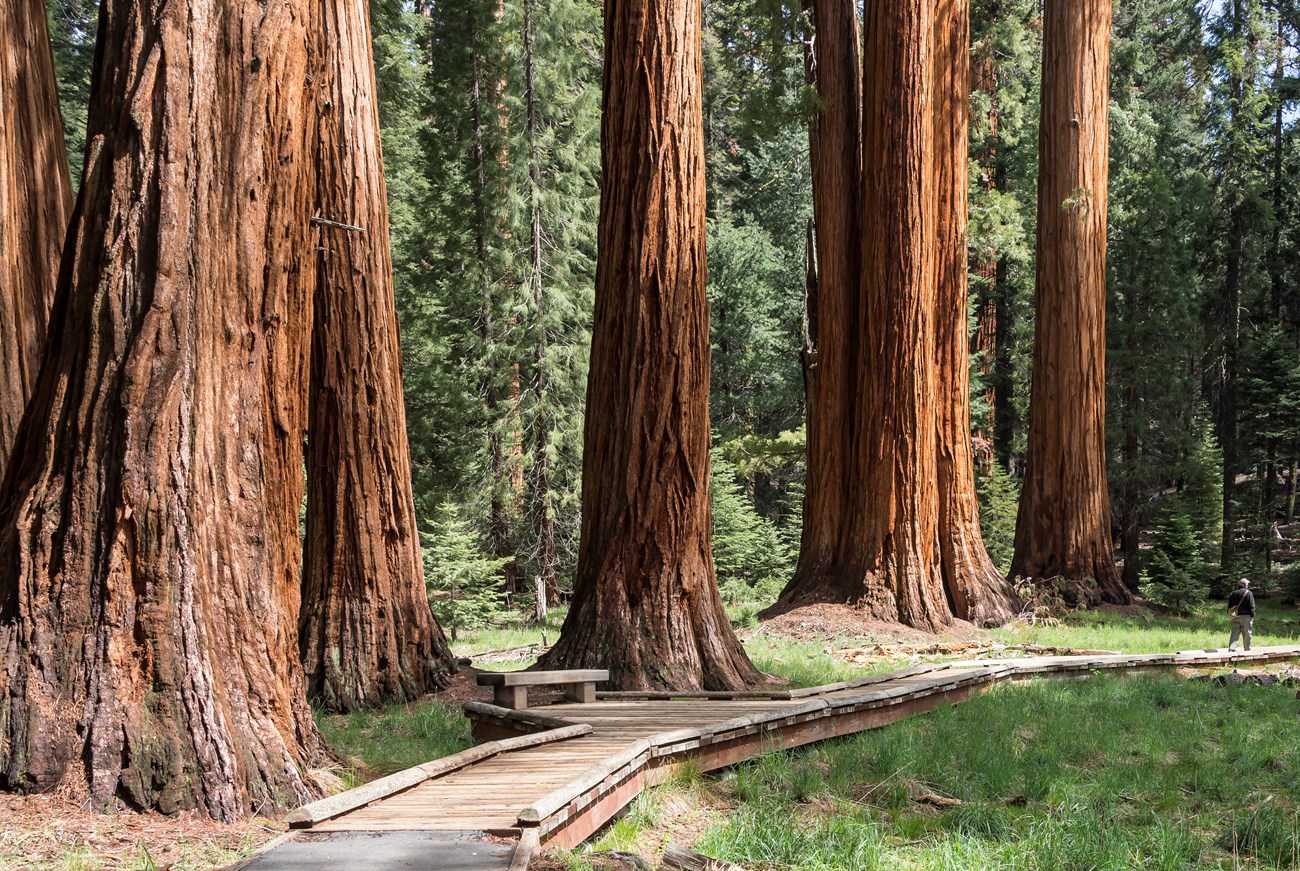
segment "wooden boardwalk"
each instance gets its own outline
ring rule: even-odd
[[[512,862],[463,867],[523,870],[537,844],[577,845],[606,823],[644,789],[663,780],[684,763],[710,771],[768,752],[875,728],[936,707],[959,702],[1003,680],[1081,676],[1100,670],[1144,670],[1259,663],[1300,658],[1299,646],[1256,648],[1248,653],[1217,650],[1145,655],[1056,656],[928,664],[825,687],[773,693],[765,698],[649,698],[609,692],[592,704],[561,703],[520,712],[473,701],[464,705],[481,745],[301,808],[288,817],[292,827],[312,833],[392,833],[431,832],[518,839]],[[273,850],[242,866],[252,869],[279,869]]]

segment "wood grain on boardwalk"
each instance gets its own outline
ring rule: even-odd
[[[959,702],[1001,681],[1039,677],[1072,677],[1103,670],[1144,670],[1300,659],[1300,646],[1258,648],[1248,653],[1211,650],[1173,653],[1035,657],[928,664],[815,689],[776,694],[792,697],[763,700],[633,698],[617,697],[591,703],[561,703],[534,710],[516,711],[476,702],[465,705],[482,745],[302,808],[290,817],[291,825],[316,833],[475,832],[522,838],[511,868],[526,868],[526,856],[536,842],[571,846],[580,843],[626,806],[642,789],[660,782],[686,761],[711,771],[775,749],[785,749],[884,725],[940,706]],[[246,867],[273,869],[274,849]]]

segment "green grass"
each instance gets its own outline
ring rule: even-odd
[[[549,610],[545,626],[530,622],[521,615],[521,619],[494,626],[461,631],[451,646],[454,654],[459,657],[472,657],[479,654],[540,643],[544,629],[549,643],[554,643],[559,637],[560,629],[567,614],[567,608],[554,608]],[[527,667],[536,660],[531,660],[503,663],[477,662],[476,667],[486,670],[513,670]]]
[[[473,744],[469,722],[458,705],[446,703],[432,696],[406,705],[394,705],[379,711],[363,710],[344,715],[317,715],[317,723],[329,746],[344,760],[359,760],[368,770],[364,778],[352,763],[342,773],[345,784],[351,786],[364,779],[397,771],[466,749]]]
[[[695,845],[699,851],[753,869],[978,871],[991,868],[1030,871],[1182,871],[1186,869],[1300,869],[1300,743],[1295,740],[1296,703],[1293,690],[1252,687],[1227,689],[1176,678],[1099,675],[1085,681],[1043,681],[1023,686],[1002,686],[964,704],[859,735],[750,761],[717,779],[703,778],[690,788],[711,793],[711,822]],[[673,823],[657,808],[684,789],[677,784],[659,788],[641,799],[593,845],[595,849],[624,849],[660,842],[655,828]],[[961,806],[939,809],[914,801],[927,792],[960,799]],[[573,868],[590,867],[580,851],[561,856]]]
[[[1127,617],[1101,611],[1079,612],[1067,616],[1060,626],[1028,626],[1013,624],[994,631],[996,636],[1009,643],[1023,643],[1136,652],[1160,652],[1225,647],[1228,641],[1229,627],[1224,606],[1209,602],[1187,617],[1161,617],[1155,618]],[[1276,599],[1261,600],[1254,626],[1254,645],[1296,644],[1300,639],[1300,610],[1282,606]]]

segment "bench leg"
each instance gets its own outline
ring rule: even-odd
[[[596,701],[595,682],[583,682],[564,685],[564,695],[567,700],[572,702],[588,704]]]
[[[500,707],[517,710],[527,709],[527,686],[494,686],[494,704]]]

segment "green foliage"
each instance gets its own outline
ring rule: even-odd
[[[1280,585],[1284,600],[1293,604],[1300,604],[1300,561],[1290,565],[1282,571],[1280,578]]]
[[[1203,555],[1207,560],[1217,556],[1222,535],[1223,517],[1223,486],[1222,471],[1223,457],[1208,422],[1201,418],[1196,425],[1196,433],[1187,457],[1178,469],[1178,476],[1182,483],[1181,500],[1189,515]]]
[[[501,607],[504,591],[503,569],[510,559],[490,556],[479,550],[470,524],[459,515],[457,507],[452,502],[444,502],[439,509],[431,531],[422,535],[426,582],[432,607],[440,625],[450,633],[451,639],[455,641],[460,630],[484,628],[506,617]]]
[[[795,556],[786,546],[772,523],[758,514],[745,494],[735,468],[714,454],[711,484],[713,527],[713,552],[719,587],[724,599],[732,603],[749,602],[768,603],[775,600],[793,572]]]
[[[1000,466],[979,464],[976,469],[975,483],[980,509],[980,523],[983,542],[990,557],[1001,572],[1005,574],[1009,571],[1014,551],[1014,539],[1019,497],[1019,486]]]
[[[85,154],[91,78],[99,16],[99,3],[95,0],[46,0],[46,6],[60,99],[63,126],[74,193],[79,189]]]
[[[1209,590],[1205,580],[1206,569],[1202,553],[1202,545],[1197,537],[1190,514],[1178,500],[1174,499],[1167,504],[1152,536],[1151,551],[1144,568],[1140,590],[1148,600],[1174,613],[1184,614],[1190,612],[1192,606],[1205,600]]]

